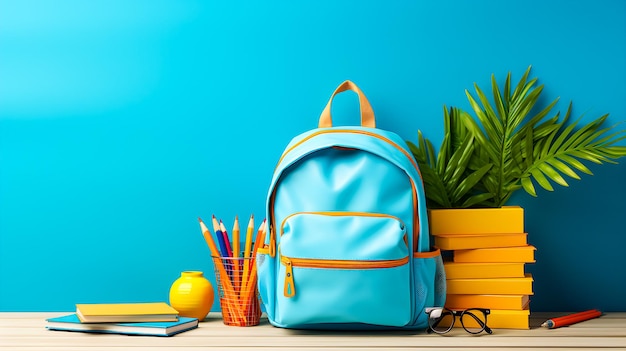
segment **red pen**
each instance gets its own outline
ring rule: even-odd
[[[575,313],[560,317],[550,319],[545,322],[541,325],[542,327],[555,328],[572,325],[573,324],[591,319],[596,318],[602,315],[602,312],[596,309]]]

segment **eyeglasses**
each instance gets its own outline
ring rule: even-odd
[[[487,326],[487,317],[490,313],[490,309],[476,308],[472,308],[464,310],[450,310],[446,308],[436,307],[438,308],[428,308],[424,311],[429,317],[428,321],[429,325],[428,333],[434,332],[438,334],[444,334],[449,332],[454,326],[456,322],[456,318],[459,317],[461,325],[468,333],[474,334],[478,334],[484,331],[489,334],[492,334],[492,330]]]

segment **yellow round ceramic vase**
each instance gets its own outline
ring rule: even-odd
[[[175,280],[170,289],[169,297],[171,306],[178,311],[180,316],[186,317],[197,318],[200,322],[205,318],[211,309],[214,301],[214,290],[212,284],[203,276],[203,272],[197,271],[184,271],[179,278]]]

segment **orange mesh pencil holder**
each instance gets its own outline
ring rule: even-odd
[[[257,287],[257,275],[255,258],[250,258],[218,257],[212,256],[215,269],[217,288],[222,315],[224,324],[232,326],[254,326],[259,324],[261,313],[259,297]]]

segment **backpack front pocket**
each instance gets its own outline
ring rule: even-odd
[[[390,215],[355,212],[308,212],[295,214],[286,218],[282,223],[279,252],[280,258],[277,275],[276,320],[279,324],[293,326],[312,324],[349,323],[363,323],[388,326],[403,326],[410,322],[411,312],[409,251],[404,224],[397,218]]]

